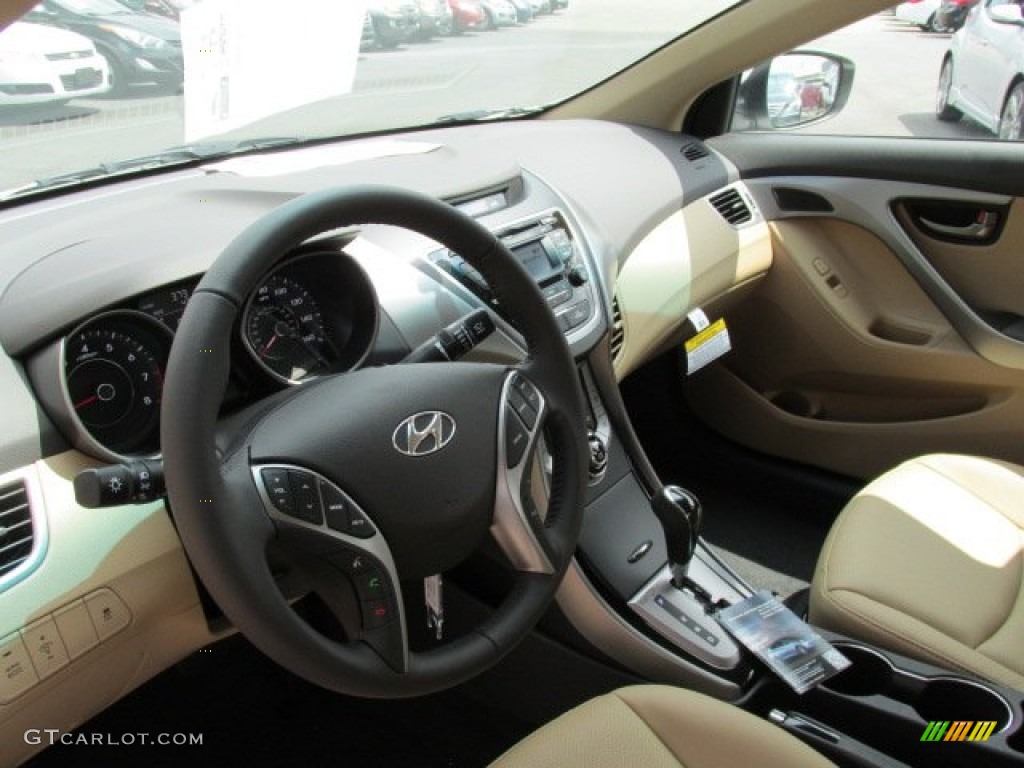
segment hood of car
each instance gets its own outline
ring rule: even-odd
[[[0,34],[0,51],[7,53],[27,53],[43,55],[50,53],[59,53],[92,50],[93,46],[90,40],[73,32],[43,25],[25,22],[14,22]]]

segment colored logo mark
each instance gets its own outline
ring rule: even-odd
[[[997,721],[930,721],[921,737],[920,741],[947,741],[951,742],[976,741],[987,741],[994,731],[997,724]]]

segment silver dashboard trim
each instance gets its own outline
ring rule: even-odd
[[[151,316],[138,310],[128,309],[115,309],[96,314],[78,324],[68,333],[61,337],[58,352],[58,367],[60,403],[64,410],[62,418],[66,419],[70,427],[72,442],[84,452],[114,463],[119,463],[141,459],[158,459],[161,455],[159,451],[146,454],[120,454],[107,448],[95,438],[77,415],[69,391],[67,381],[67,341],[89,326],[112,317],[125,316],[151,325],[167,337],[173,344],[174,333],[165,325]],[[162,367],[166,367],[166,360],[161,361]],[[159,431],[159,414],[157,428]]]
[[[22,483],[26,494],[33,534],[33,544],[28,557],[16,568],[0,577],[0,594],[28,578],[44,560],[49,546],[49,535],[45,503],[36,469],[34,465],[0,475],[0,487],[12,483]]]
[[[509,406],[509,392],[516,376],[526,377],[514,370],[507,375],[502,388],[498,411],[497,473],[494,512],[490,532],[515,568],[521,571],[549,574],[554,572],[554,568],[528,521],[522,502],[523,479],[527,468],[540,459],[533,454],[547,409],[546,402],[537,389],[541,404],[534,427],[528,430],[529,438],[521,460],[513,469],[508,468],[506,447],[506,410]]]

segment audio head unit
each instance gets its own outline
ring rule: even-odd
[[[494,233],[533,278],[548,304],[555,313],[560,328],[566,335],[584,326],[594,313],[596,302],[592,289],[592,281],[580,246],[575,240],[561,213],[554,211],[500,229]],[[509,318],[481,274],[457,254],[445,249],[430,254],[431,262],[484,302],[515,327],[515,318]]]

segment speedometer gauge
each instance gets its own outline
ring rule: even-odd
[[[257,360],[270,372],[282,380],[297,382],[312,375],[325,372],[330,366],[327,347],[327,336],[319,307],[307,289],[297,281],[277,272],[268,278],[257,288],[247,307],[242,322],[245,341]]]
[[[106,315],[89,322],[65,340],[64,371],[66,390],[72,413],[87,433],[103,447],[116,454],[123,455],[153,453],[159,448],[158,430],[164,368],[170,340],[149,318],[132,313]]]

